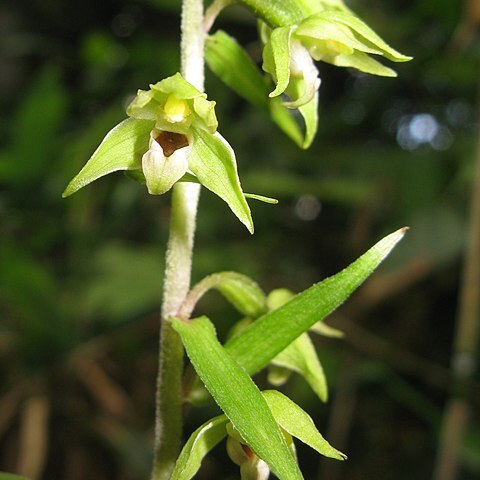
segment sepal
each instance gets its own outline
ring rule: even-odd
[[[347,9],[327,8],[304,19],[295,30],[295,36],[308,50],[313,59],[320,60],[339,66],[355,68],[366,73],[383,76],[396,76],[395,72],[367,55],[371,54],[382,56],[394,62],[404,62],[412,59],[411,57],[403,55],[392,48],[385,42],[369,27],[360,19]]]
[[[143,154],[148,150],[149,140],[149,132],[153,129],[154,122],[150,120],[138,119],[129,118],[123,121],[112,129],[106,136],[85,165],[81,170],[71,181],[66,188],[62,195],[64,197],[71,195],[83,187],[103,176],[116,171],[120,171],[137,170],[141,169],[141,163]]]
[[[240,183],[238,175],[235,155],[233,150],[226,140],[217,132],[213,135],[201,129],[192,129],[192,150],[189,159],[189,167],[191,171],[198,179],[201,184],[224,200],[236,216],[247,228],[253,235],[254,227],[250,210]]]

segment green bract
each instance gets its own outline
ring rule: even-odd
[[[176,462],[175,468],[173,472],[170,480],[190,480],[196,474],[200,467],[202,460],[210,450],[214,448],[226,435],[226,425],[229,421],[225,415],[221,415],[211,419],[195,430],[183,448]]]
[[[101,177],[115,171],[130,171],[132,177],[145,182],[150,194],[159,195],[169,191],[177,181],[191,181],[200,183],[224,200],[240,220],[253,234],[253,223],[249,207],[238,177],[235,155],[229,144],[217,131],[218,124],[214,110],[215,102],[207,100],[206,95],[198,90],[178,73],[151,86],[149,91],[140,90],[126,110],[130,118],[122,122],[110,131],[84,167],[70,183],[62,196],[69,196],[84,186]]]
[[[232,424],[247,444],[261,459],[265,461],[276,476],[281,480],[304,480],[300,470],[265,399],[246,371],[231,357],[217,339],[214,326],[207,317],[200,317],[189,322],[172,319],[172,325],[181,337],[187,353],[195,369],[216,402],[222,409]]]
[[[275,419],[282,429],[292,436],[297,438],[317,451],[322,455],[339,460],[345,460],[347,456],[330,445],[322,436],[315,426],[311,417],[290,399],[278,391],[269,390],[262,393]]]

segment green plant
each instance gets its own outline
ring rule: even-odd
[[[201,0],[184,0],[182,19],[181,72],[151,85],[149,90],[140,90],[127,109],[128,118],[110,131],[85,166],[66,188],[63,196],[68,196],[102,176],[120,170],[147,187],[149,194],[160,195],[172,190],[171,224],[166,259],[161,324],[154,467],[151,479],[190,479],[198,471],[203,456],[226,436],[230,458],[240,466],[242,478],[267,478],[271,470],[280,479],[303,479],[296,460],[292,437],[297,437],[323,455],[341,460],[347,458],[325,440],[302,409],[279,392],[259,390],[250,377],[270,364],[276,366],[277,381],[285,376],[285,369],[301,373],[322,401],[327,399],[327,388],[322,368],[307,332],[311,328],[326,334],[320,322],[349,296],[372,272],[403,236],[405,228],[387,236],[344,270],[296,296],[285,290],[275,290],[267,296],[254,281],[238,273],[224,272],[208,276],[190,290],[190,277],[197,206],[201,185],[219,196],[252,234],[254,229],[248,198],[274,203],[274,199],[244,192],[239,179],[234,151],[217,130],[215,105],[204,92],[204,59],[220,79],[250,102],[270,112],[273,121],[302,149],[311,145],[317,129],[317,112],[320,78],[314,60],[357,69],[365,73],[394,77],[394,72],[372,58],[371,53],[397,62],[410,60],[389,46],[339,0],[284,0],[277,2],[258,0],[239,1],[257,16],[263,49],[263,73],[234,39],[223,31],[207,36],[219,12],[232,2],[215,0],[205,12]],[[194,402],[202,392],[198,381],[182,382],[184,348],[199,377],[225,414],[208,421],[195,431],[181,451],[183,399]],[[211,289],[218,289],[245,318],[233,330],[224,346],[218,341],[213,324],[206,316],[190,319],[198,299]],[[303,127],[298,122],[297,109],[303,121]]]

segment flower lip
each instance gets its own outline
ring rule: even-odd
[[[187,136],[183,134],[172,132],[164,131],[160,131],[159,135],[156,135],[154,139],[162,148],[165,157],[169,157],[177,150],[189,146],[189,142]]]
[[[191,148],[188,139],[185,135],[167,131],[154,130],[150,134],[150,142],[148,151],[142,156],[142,168],[148,190],[150,194],[157,195],[163,194],[170,190],[176,182],[180,180],[188,170],[188,158]]]

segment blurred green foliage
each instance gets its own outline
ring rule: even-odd
[[[408,223],[412,231],[375,279],[332,319],[332,324],[346,330],[346,339],[317,341],[332,390],[332,401],[323,407],[298,377],[287,387],[288,395],[305,406],[329,441],[349,455],[349,462],[333,466],[303,451],[305,477],[322,479],[389,478],[428,478],[433,465],[441,410],[448,391],[448,367],[458,290],[458,281],[478,124],[479,40],[457,49],[452,41],[461,18],[462,4],[448,0],[388,1],[359,0],[348,3],[397,49],[415,57],[415,61],[397,66],[399,77],[395,80],[375,78],[321,64],[320,132],[311,150],[300,151],[273,126],[264,112],[255,111],[208,74],[208,97],[216,101],[221,131],[236,150],[244,189],[281,199],[277,206],[251,202],[257,232],[252,239],[215,196],[202,192],[194,264],[194,281],[218,270],[236,270],[255,278],[268,291],[282,286],[298,291],[342,268],[382,235]],[[148,477],[153,421],[159,305],[163,259],[169,219],[169,197],[148,197],[143,188],[120,174],[102,180],[64,201],[59,197],[69,179],[79,170],[107,131],[124,117],[124,108],[136,91],[178,70],[179,0],[62,2],[58,0],[22,2],[6,1],[0,7],[0,130],[0,374],[0,470],[16,472],[26,454],[24,428],[33,421],[28,412],[32,399],[48,398],[44,425],[35,427],[45,449],[38,479],[140,479]],[[218,20],[223,28],[241,40],[256,60],[260,61],[254,22],[246,11],[234,6]],[[471,430],[464,447],[463,480],[477,478],[480,467],[480,399],[477,393]],[[214,293],[201,301],[201,307],[225,333],[236,316]],[[220,447],[205,465],[203,478],[235,478],[236,472]],[[211,406],[188,412],[187,428],[190,432],[215,410]]]

